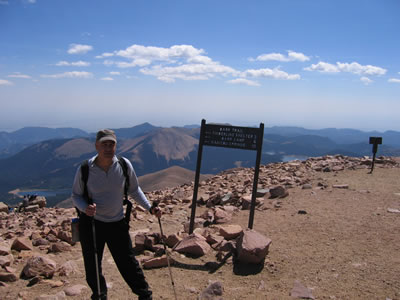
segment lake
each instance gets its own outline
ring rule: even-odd
[[[52,197],[64,195],[70,195],[71,193],[71,189],[59,189],[57,190],[31,190],[21,191],[17,193],[20,196],[30,195],[34,195],[48,197]]]

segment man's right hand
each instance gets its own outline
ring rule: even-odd
[[[88,216],[93,217],[95,215],[96,211],[96,204],[91,204],[89,205],[88,205],[85,211],[85,214]]]

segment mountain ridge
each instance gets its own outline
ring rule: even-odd
[[[19,188],[32,189],[62,189],[69,188],[80,162],[95,155],[94,133],[84,137],[51,139],[27,146],[16,154],[0,160],[0,196],[10,199],[9,191]],[[119,139],[117,146],[117,153],[130,159],[138,176],[156,172],[175,166],[181,167],[192,171],[196,169],[198,143],[200,128],[175,127],[167,128],[153,126],[147,122],[136,127],[115,130]],[[285,127],[285,135],[271,134],[268,129],[264,136],[261,164],[283,161],[289,157],[312,157],[330,154],[341,154],[351,156],[367,156],[372,154],[372,147],[368,143],[368,138],[363,139],[359,137],[362,142],[351,144],[339,144],[328,137],[310,134],[298,135],[300,131],[308,134],[311,131],[296,127]],[[201,168],[201,173],[214,174],[233,167],[254,167],[255,161],[255,151],[210,147],[204,147]],[[400,156],[400,149],[387,145],[384,137],[383,144],[378,147],[378,155]],[[396,136],[397,132],[391,131],[392,136]]]

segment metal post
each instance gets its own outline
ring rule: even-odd
[[[249,219],[248,228],[251,229],[253,228],[253,224],[255,211],[256,199],[258,181],[259,173],[259,168],[261,160],[262,147],[264,131],[264,124],[260,122],[260,127],[259,132],[257,138],[257,154],[256,161],[254,178],[253,185],[252,196],[250,212]]]
[[[206,123],[205,119],[202,119],[200,134],[199,145],[198,150],[197,161],[195,178],[193,195],[191,211],[190,225],[189,228],[189,234],[192,234],[194,229],[194,223],[196,210],[197,200],[198,189],[200,173],[202,156],[203,147],[204,135],[204,128]]]

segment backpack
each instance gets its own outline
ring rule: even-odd
[[[128,167],[126,162],[124,158],[120,156],[118,156],[118,161],[123,171],[125,178],[124,195],[124,199],[123,204],[128,206],[127,207],[125,213],[125,220],[129,225],[131,211],[132,209],[132,203],[128,200],[129,178],[128,171]],[[81,165],[81,178],[84,185],[83,197],[87,200],[89,204],[93,204],[93,200],[89,198],[87,185],[89,174],[89,167],[88,160],[85,160]],[[78,216],[79,214],[79,209],[78,211]]]

